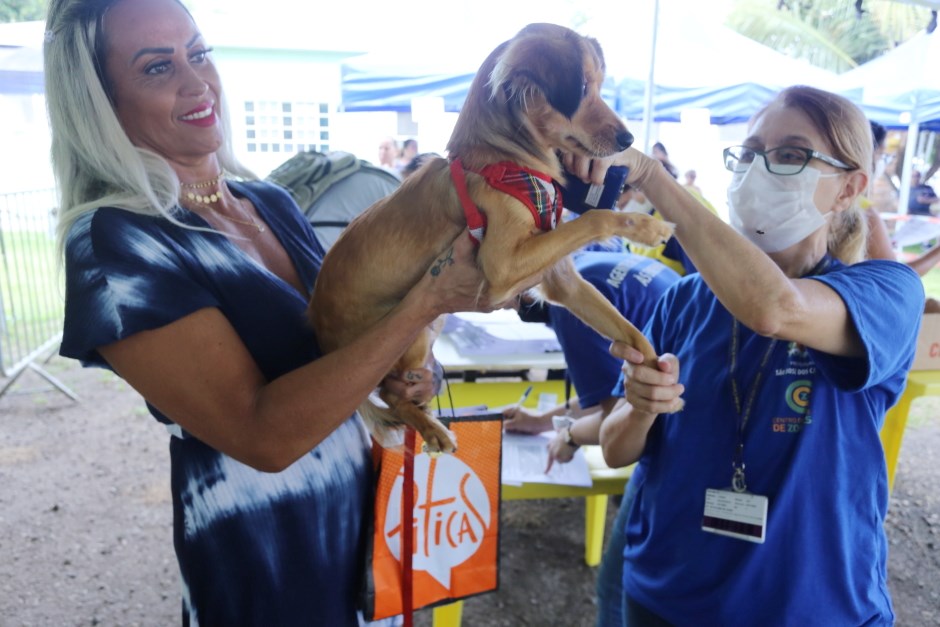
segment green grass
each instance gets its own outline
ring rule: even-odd
[[[2,306],[0,321],[0,364],[5,372],[15,366],[32,352],[61,331],[64,310],[61,274],[56,267],[56,254],[54,238],[49,233],[32,231],[0,231],[0,299]]]
[[[927,296],[931,296],[936,298],[940,298],[940,267],[935,267],[922,277],[925,291]]]
[[[936,266],[923,276],[922,279],[926,295],[931,297],[940,298],[940,265]],[[918,256],[927,250],[921,245],[904,247],[903,252],[905,256]]]

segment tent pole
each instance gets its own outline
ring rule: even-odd
[[[919,135],[919,118],[917,109],[919,102],[916,98],[913,113],[913,118],[908,128],[908,132],[903,159],[903,164],[901,173],[898,206],[898,213],[903,214],[908,213],[908,206],[910,194],[910,184],[914,158],[916,154]]]
[[[653,14],[652,29],[650,62],[648,78],[645,90],[644,119],[644,153],[649,155],[652,145],[653,103],[653,95],[655,84],[656,49],[657,45],[659,7],[659,0],[653,0]]]

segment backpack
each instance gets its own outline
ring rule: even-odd
[[[370,206],[397,189],[401,181],[393,174],[347,152],[337,151],[326,153],[314,151],[299,152],[270,173],[266,179],[283,187],[291,194],[314,229],[315,235],[325,250],[329,249],[346,226],[357,216]]]

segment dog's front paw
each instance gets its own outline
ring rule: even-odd
[[[674,232],[674,225],[670,223],[641,212],[626,212],[619,215],[623,221],[623,232],[620,234],[632,242],[648,246],[657,246],[664,243],[670,239]]]
[[[422,450],[432,455],[444,453],[452,453],[456,451],[456,439],[455,434],[444,427],[441,423],[435,421],[430,423],[420,431],[421,436],[424,441],[422,446]]]

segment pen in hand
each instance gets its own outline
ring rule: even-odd
[[[517,408],[522,406],[525,402],[532,391],[533,387],[532,385],[529,385],[525,391],[522,394],[519,400],[516,404]]]

